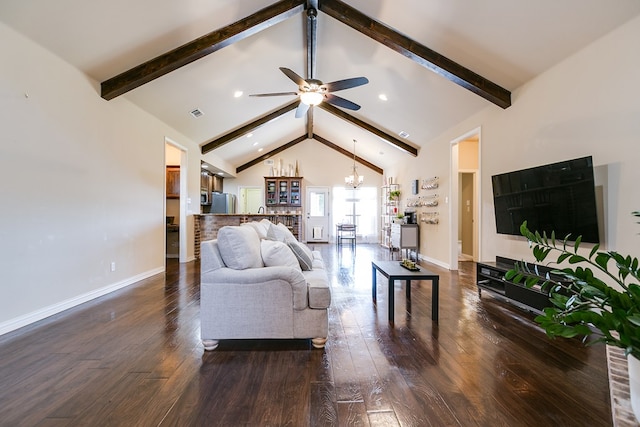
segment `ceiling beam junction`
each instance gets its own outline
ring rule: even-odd
[[[336,107],[323,101],[317,106],[338,117],[343,119],[379,137],[394,146],[409,154],[413,155],[414,157],[418,155],[418,149],[395,137],[360,119],[355,117]]]
[[[255,34],[274,25],[302,12],[305,8],[306,0],[282,0],[234,23],[200,37],[168,52],[135,67],[101,83],[101,96],[108,101],[192,62],[217,51],[224,47]]]
[[[320,0],[319,10],[331,16],[341,22],[410,59],[420,65],[442,76],[468,90],[503,108],[508,108],[511,104],[511,92],[446,57],[413,40],[390,27],[365,15],[356,9],[338,0]]]
[[[352,159],[354,158],[354,153],[344,149],[336,144],[314,133],[313,138],[314,139],[328,147],[329,147]],[[380,174],[383,174],[384,170],[378,166],[356,155],[355,158],[356,162],[361,164],[371,169]]]
[[[297,99],[280,108],[262,116],[245,125],[242,126],[222,136],[205,143],[201,147],[201,153],[205,154],[222,146],[229,142],[242,136],[265,124],[274,120],[286,113],[297,108],[299,101]]]
[[[344,149],[338,145],[318,135],[314,134],[310,137],[307,135],[303,135],[277,148],[266,153],[261,156],[250,161],[236,168],[236,173],[239,173],[253,166],[257,165],[274,156],[290,148],[307,139],[313,139],[334,150],[344,155],[350,159],[354,159],[354,153]],[[355,156],[355,161],[365,166],[382,175],[384,170],[378,166],[358,156]]]

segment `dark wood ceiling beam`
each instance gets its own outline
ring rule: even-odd
[[[313,109],[314,111],[314,106],[310,106],[309,110],[307,112],[307,135],[310,140],[313,136],[313,132],[314,114]]]
[[[511,106],[511,92],[470,70],[421,44],[398,32],[394,29],[365,15],[356,9],[338,0],[320,0],[319,10],[326,13],[341,22],[399,53],[426,68],[440,75],[503,108]]]
[[[101,83],[101,95],[104,99],[109,100],[114,98],[218,50],[231,44],[255,34],[303,11],[306,4],[306,0],[282,0],[230,25],[209,33],[107,80]]]
[[[318,106],[334,115],[343,119],[381,138],[400,149],[414,156],[418,155],[418,149],[395,137],[383,131],[372,125],[361,120],[332,105],[322,101]]]
[[[353,159],[354,153],[344,149],[336,144],[314,133],[313,138],[326,146],[331,148],[352,159]],[[361,164],[371,169],[380,174],[383,174],[384,170],[372,163],[358,156],[355,156],[356,162]]]
[[[307,16],[306,34],[307,50],[307,70],[306,79],[314,79],[316,74],[317,33],[317,9],[312,7],[308,7],[306,12]]]
[[[307,139],[307,135],[305,134],[259,157],[236,168],[236,173],[239,173],[251,167],[261,163],[266,160],[276,155],[281,152],[290,148]]]
[[[299,104],[299,100],[296,100],[272,112],[262,116],[253,121],[222,136],[205,143],[201,147],[202,154],[205,154],[222,146],[229,142],[242,136],[267,123],[296,108]]]

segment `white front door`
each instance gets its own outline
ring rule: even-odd
[[[329,228],[330,224],[329,187],[306,187],[306,216],[305,237],[307,242],[328,242],[330,232]]]

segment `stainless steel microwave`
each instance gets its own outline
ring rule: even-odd
[[[211,203],[210,199],[210,195],[208,191],[204,190],[202,190],[201,193],[201,205],[210,205]]]

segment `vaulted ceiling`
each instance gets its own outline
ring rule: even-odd
[[[509,93],[568,56],[640,13],[638,0],[616,0],[615,4],[596,0],[541,0],[537,2],[441,0],[304,0],[216,0],[168,1],[84,0],[3,0],[0,4],[0,20],[55,53],[98,82],[96,95],[115,102],[124,97],[152,114],[234,166],[233,174],[245,169],[273,150],[283,149],[309,137],[347,154],[352,150],[352,139],[358,139],[357,155],[371,167],[385,167],[414,155],[441,132],[484,108],[504,108],[518,100]],[[349,111],[323,103],[303,118],[295,118],[296,97],[248,97],[255,93],[296,91],[296,86],[277,67],[287,67],[304,77],[314,77],[325,82],[366,75],[370,82],[366,85],[342,91],[337,94],[362,106],[359,111]],[[205,113],[196,119],[189,113],[196,108]]]

